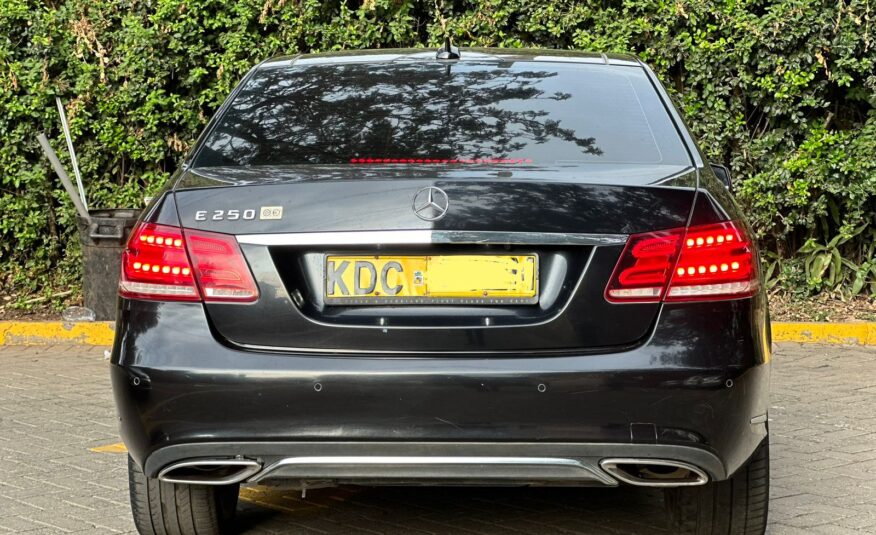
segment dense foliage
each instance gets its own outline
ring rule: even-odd
[[[730,164],[737,180],[739,197],[766,248],[771,281],[804,294],[826,291],[876,294],[876,200],[876,7],[867,0],[753,0],[451,1],[367,0],[361,2],[302,0],[3,0],[0,4],[0,256],[1,284],[11,284],[21,293],[77,283],[79,264],[71,205],[38,149],[36,134],[47,131],[59,153],[64,146],[53,97],[64,98],[92,206],[137,206],[145,195],[160,188],[210,116],[246,70],[268,56],[302,51],[439,45],[445,28],[459,45],[577,49],[636,53],[655,68],[685,113],[710,158]]]

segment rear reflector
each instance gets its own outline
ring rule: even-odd
[[[134,229],[122,257],[122,271],[120,279],[120,293],[123,297],[166,300],[171,301],[200,301],[202,294],[205,301],[251,302],[257,299],[258,291],[249,269],[234,237],[229,235],[187,230],[184,234],[180,228],[143,222]]]
[[[632,235],[629,239],[606,289],[605,296],[609,302],[632,302],[685,301],[749,297],[757,290],[757,275],[751,243],[745,235],[741,226],[732,221],[717,224]]]

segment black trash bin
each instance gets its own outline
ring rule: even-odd
[[[89,210],[90,221],[77,216],[77,222],[83,254],[83,282],[84,306],[95,312],[95,319],[101,321],[115,319],[121,259],[121,255],[128,237],[141,212],[135,209]]]

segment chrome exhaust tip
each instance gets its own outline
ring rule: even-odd
[[[167,466],[158,473],[158,480],[170,483],[206,485],[224,485],[238,483],[247,479],[260,471],[262,467],[260,463],[249,459],[235,458],[233,459],[200,459],[177,462]]]
[[[601,468],[619,481],[632,485],[647,487],[669,487],[696,486],[706,484],[709,480],[709,476],[701,469],[685,462],[656,459],[616,458],[618,459],[605,459],[600,462]]]

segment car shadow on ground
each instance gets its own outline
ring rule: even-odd
[[[307,533],[320,532],[343,533],[476,533],[480,534],[517,532],[532,533],[621,533],[668,533],[661,490],[626,487],[614,488],[498,488],[476,487],[347,487],[308,490],[304,499],[299,491],[251,487],[242,489],[236,529],[237,533]]]

